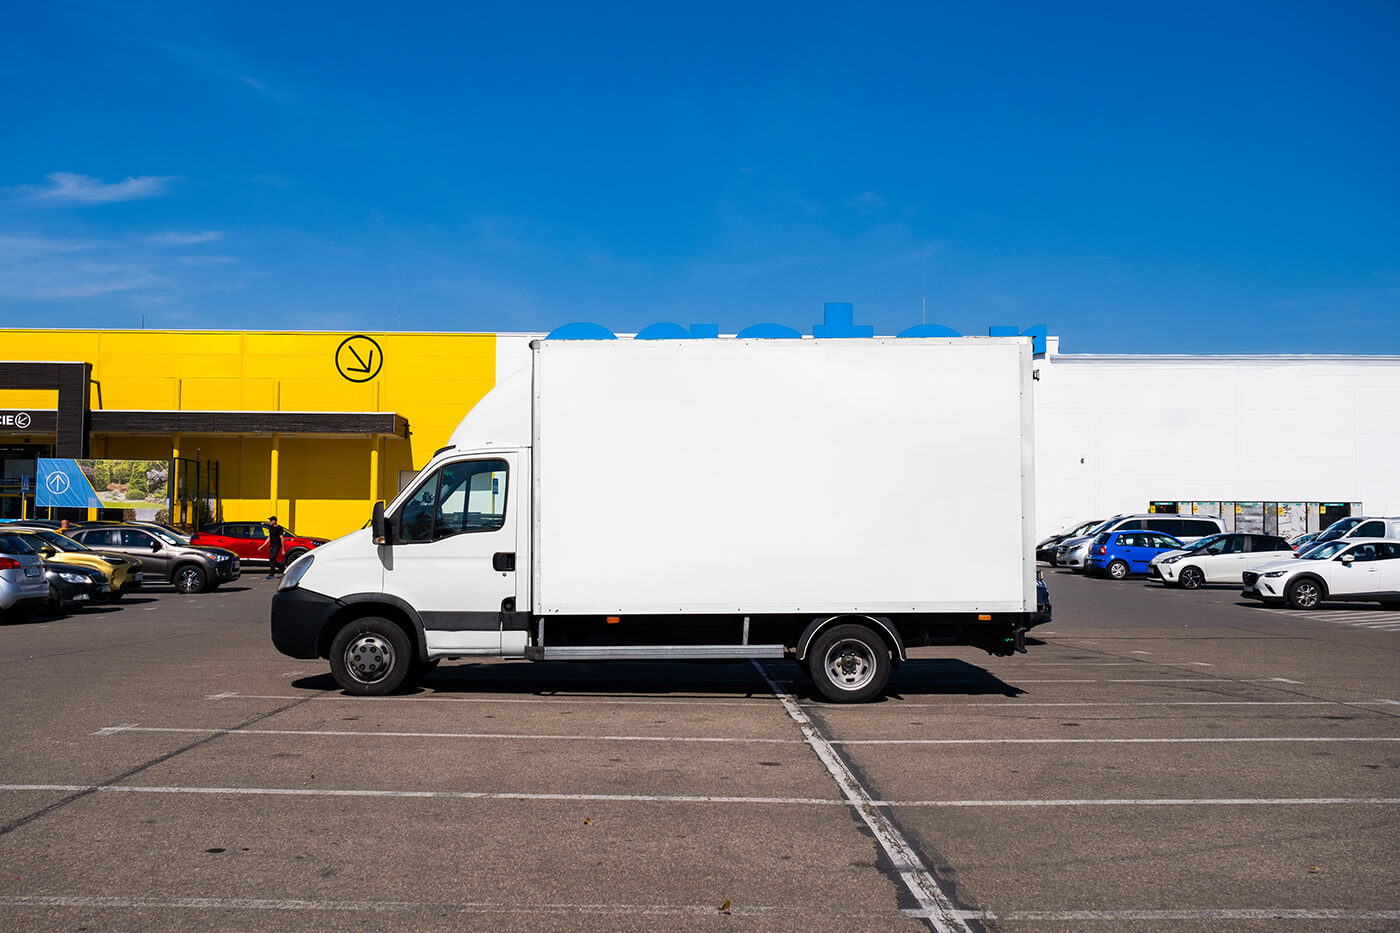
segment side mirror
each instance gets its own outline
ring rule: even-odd
[[[40,549],[41,555],[45,558],[53,558],[57,552],[52,546],[48,546],[46,545]]]
[[[154,538],[151,542],[150,548],[152,552],[156,552],[162,550],[162,545],[160,541]]]
[[[371,524],[373,542],[377,545],[388,545],[388,523],[385,518],[383,501],[377,501],[373,508]]]
[[[1347,566],[1351,565],[1354,559],[1351,554],[1346,554],[1339,557],[1338,560]]]

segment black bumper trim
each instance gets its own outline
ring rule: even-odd
[[[320,636],[328,619],[342,604],[330,597],[297,587],[286,590],[280,590],[273,596],[270,615],[271,635],[274,646],[281,654],[300,659],[314,659],[318,657]]]

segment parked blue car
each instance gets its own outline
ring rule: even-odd
[[[1121,531],[1099,534],[1091,544],[1086,564],[1086,574],[1104,574],[1112,579],[1121,580],[1131,574],[1145,574],[1152,559],[1165,551],[1178,549],[1185,546],[1180,541],[1169,535],[1151,531]]]

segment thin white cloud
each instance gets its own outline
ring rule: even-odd
[[[853,197],[847,202],[848,206],[862,213],[869,214],[874,213],[886,205],[886,199],[876,191],[867,191]]]
[[[195,232],[168,232],[146,236],[142,238],[149,242],[170,245],[192,245],[212,242],[222,239],[224,235],[223,231],[212,230]]]
[[[29,200],[59,203],[76,203],[89,204],[121,202],[161,196],[167,193],[166,188],[176,176],[152,176],[130,177],[120,182],[104,183],[99,179],[76,173],[57,172],[47,175],[50,186],[31,195]]]
[[[229,277],[237,260],[225,255],[185,255],[186,241],[155,241],[144,236],[118,239],[62,238],[26,233],[0,233],[0,304],[7,300],[50,302],[119,294],[129,303],[158,302],[171,295],[201,293],[230,287]]]

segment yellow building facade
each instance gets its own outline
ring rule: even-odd
[[[0,451],[15,455],[192,461],[218,465],[217,520],[262,520],[273,514],[298,533],[334,537],[363,526],[375,500],[392,498],[405,480],[443,446],[464,414],[497,382],[497,336],[477,333],[389,333],[97,330],[0,330]],[[64,443],[61,424],[78,424],[60,400],[61,391],[45,379],[46,363],[89,365],[82,453],[77,453],[72,429]],[[67,408],[79,405],[70,391]],[[73,365],[62,372],[87,372]]]

